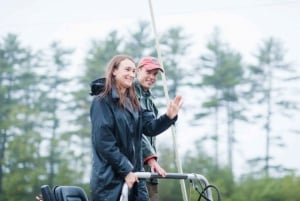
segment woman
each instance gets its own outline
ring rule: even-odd
[[[95,93],[92,87],[92,95],[98,94],[93,101],[90,110],[90,114],[92,126],[92,148],[93,160],[91,178],[91,197],[92,201],[117,201],[120,196],[122,187],[125,181],[130,190],[129,195],[129,201],[148,201],[148,196],[144,180],[139,181],[133,172],[138,172],[143,171],[141,148],[141,139],[142,133],[150,136],[154,136],[164,131],[168,128],[176,121],[178,112],[182,104],[182,100],[181,96],[177,96],[168,106],[166,114],[156,119],[153,112],[141,109],[136,95],[135,94],[133,83],[136,68],[133,59],[126,55],[117,55],[111,59],[108,65],[105,78],[97,80],[97,92]]]

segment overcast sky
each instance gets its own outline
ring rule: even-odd
[[[223,32],[225,39],[229,41],[232,46],[243,52],[250,52],[261,38],[272,37],[279,38],[286,45],[292,60],[298,56],[300,40],[299,38],[300,32],[300,11],[299,13],[300,4],[299,0],[230,0],[226,1],[218,0],[205,1],[189,0],[152,0],[152,3],[158,32],[166,31],[167,26],[180,25],[188,28],[187,32],[196,32],[202,36],[197,38],[202,45],[201,38],[204,42],[206,36],[211,33],[214,26],[219,26]],[[80,47],[92,38],[104,36],[109,30],[116,29],[127,29],[136,24],[137,20],[150,20],[150,16],[148,0],[129,0],[125,1],[115,0],[104,1],[98,0],[27,0],[22,1],[18,0],[0,0],[1,4],[0,11],[0,34],[2,36],[9,32],[18,34],[24,42],[30,45],[34,45],[45,46],[54,40],[62,40],[66,43],[76,47]]]
[[[229,43],[231,47],[241,52],[246,59],[250,59],[258,44],[263,38],[274,37],[282,41],[287,52],[287,59],[295,65],[299,66],[300,62],[299,54],[300,50],[300,0],[212,0],[208,1],[194,0],[152,0],[157,29],[159,33],[165,31],[168,27],[180,25],[186,28],[186,33],[192,33],[200,51],[205,45],[207,38],[215,26],[220,27],[224,40]],[[9,33],[16,33],[23,44],[35,48],[44,48],[57,39],[64,44],[76,49],[76,59],[80,63],[91,39],[101,39],[112,29],[127,30],[136,25],[139,20],[147,20],[151,22],[148,0],[61,0],[0,0],[0,38]],[[300,163],[298,159],[299,147],[299,136],[294,136],[287,141],[289,148],[284,151],[277,153],[278,157],[277,161],[290,167],[300,169]],[[237,148],[239,153],[235,157],[244,160],[265,151],[256,147],[262,142],[262,136],[256,135],[254,130],[250,138],[241,137],[242,146]],[[190,135],[180,136],[180,142],[191,143],[192,135],[198,135],[191,131]],[[238,163],[238,169],[244,169],[246,164]]]

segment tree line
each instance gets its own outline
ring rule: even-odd
[[[220,188],[223,200],[239,201],[248,200],[300,200],[300,196],[296,189],[300,187],[300,180],[295,170],[275,162],[276,157],[272,150],[285,148],[284,135],[299,135],[300,131],[296,128],[282,128],[273,120],[278,118],[293,122],[299,110],[299,100],[294,97],[299,76],[295,65],[286,60],[286,50],[280,40],[272,37],[262,40],[253,54],[254,63],[247,63],[239,52],[231,48],[229,44],[222,40],[221,30],[215,27],[205,45],[205,51],[198,54],[191,63],[187,63],[193,47],[203,44],[197,44],[197,35],[193,41],[189,35],[181,26],[168,28],[162,33],[160,43],[170,98],[182,90],[191,92],[196,96],[187,98],[196,99],[195,104],[187,107],[182,113],[192,114],[191,126],[195,128],[209,122],[209,133],[200,133],[192,148],[185,153],[182,162],[184,172],[200,172],[207,177],[209,181]],[[76,185],[84,187],[89,194],[89,170],[91,165],[89,107],[92,98],[89,94],[89,82],[104,75],[106,64],[115,54],[130,54],[136,61],[144,55],[156,56],[155,43],[151,34],[151,28],[148,22],[140,21],[124,35],[118,30],[112,30],[104,38],[91,40],[89,49],[85,55],[80,75],[69,77],[70,72],[74,71],[72,60],[75,49],[64,47],[61,42],[55,41],[43,50],[34,50],[23,45],[17,35],[9,33],[0,40],[0,100],[1,104],[0,139],[0,201],[19,201],[34,200],[35,195],[40,193],[40,185]],[[250,170],[238,177],[234,173],[235,149],[241,135],[249,135],[236,128],[241,125],[250,125],[259,129],[264,143],[265,152],[253,158],[246,159]],[[168,145],[162,144],[158,147],[160,164],[170,172],[177,172],[173,151]],[[179,183],[165,181],[161,181],[160,194],[162,200],[181,200]],[[161,80],[153,90],[158,105],[162,111],[165,106]],[[220,147],[226,144],[226,161],[220,159]],[[206,143],[213,144],[214,153],[210,154],[203,148]],[[197,200],[197,192],[191,192],[189,196],[193,200]]]

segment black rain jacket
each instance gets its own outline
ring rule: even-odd
[[[93,160],[90,184],[91,188],[91,195],[92,201],[115,201],[119,200],[125,176],[130,172],[139,172],[143,171],[141,141],[142,133],[149,136],[154,136],[159,134],[169,128],[178,118],[169,119],[165,114],[156,119],[153,112],[146,110],[134,111],[128,103],[125,109],[118,106],[119,95],[114,87],[110,94],[104,97],[96,96],[91,104],[90,115],[92,126],[92,148]],[[145,181],[140,179],[140,182],[134,185],[130,192],[129,201],[147,201],[148,197],[146,188]],[[100,93],[104,86],[105,80],[102,78],[92,82],[91,87],[91,95],[95,95]],[[93,90],[96,82],[98,91]]]

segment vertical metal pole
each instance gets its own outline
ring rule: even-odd
[[[159,62],[163,69],[164,69],[163,65],[162,58],[159,46],[158,34],[157,33],[155,21],[153,11],[151,0],[148,0],[149,4],[150,11],[152,23],[153,31],[154,31],[156,48],[158,59]],[[182,173],[182,167],[178,151],[177,147],[177,143],[175,126],[173,125],[171,128],[173,140],[173,147],[174,147],[176,163],[178,170],[179,173]],[[166,79],[165,75],[165,71],[161,73],[163,82],[164,90],[165,95],[167,100],[167,105],[169,102],[169,97],[168,92]],[[180,182],[183,199],[184,201],[188,201],[186,189],[184,180],[181,179]]]

